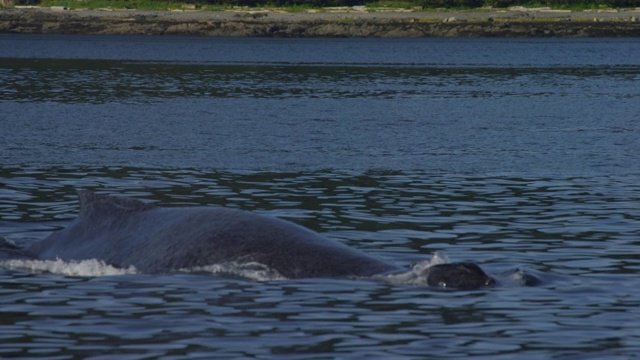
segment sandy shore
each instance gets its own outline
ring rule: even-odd
[[[131,10],[66,10],[59,8],[17,8],[0,10],[0,33],[113,34],[232,36],[313,37],[591,37],[597,36],[618,37],[640,36],[640,9],[621,11],[583,11],[577,12],[536,9],[485,10],[452,12],[405,12],[401,11],[375,12],[358,11],[351,9],[340,9],[333,11],[310,12],[246,11],[155,11]]]

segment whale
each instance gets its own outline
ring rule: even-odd
[[[406,273],[408,269],[353,248],[290,221],[249,211],[217,206],[163,207],[132,198],[114,195],[100,194],[90,190],[78,190],[79,214],[68,226],[51,234],[46,238],[20,249],[12,248],[7,251],[14,257],[50,260],[78,261],[96,259],[115,267],[125,268],[134,267],[138,272],[152,274],[167,273],[225,263],[259,264],[276,272],[286,279],[352,277],[370,277]],[[424,284],[435,287],[457,289],[475,289],[495,285],[495,281],[473,262],[454,262],[430,265],[422,275]]]

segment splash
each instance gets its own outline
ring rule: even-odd
[[[54,260],[10,260],[0,261],[0,267],[15,270],[22,270],[30,272],[43,273],[50,273],[68,276],[74,276],[89,277],[134,274],[138,273],[135,267],[131,266],[127,268],[118,268],[107,264],[103,261],[94,259],[78,261],[64,261],[60,259]]]
[[[107,264],[101,260],[94,259],[78,261],[64,261],[60,259],[54,260],[6,260],[0,261],[0,267],[12,270],[20,270],[35,273],[49,273],[67,276],[75,276],[88,277],[139,274],[134,265],[127,268],[118,268]],[[240,277],[252,280],[261,281],[286,280],[287,278],[283,276],[278,272],[261,263],[253,262],[244,263],[228,262],[229,263],[216,264],[179,270],[180,272],[193,273],[206,273],[218,275]]]
[[[219,275],[235,276],[257,281],[269,281],[286,280],[287,278],[282,275],[277,271],[263,264],[256,262],[247,262],[245,263],[232,262],[223,263],[184,269],[180,269],[181,272],[196,273],[207,273]]]
[[[380,275],[374,276],[374,278],[396,285],[404,285],[427,286],[428,270],[435,265],[450,263],[448,256],[443,251],[436,251],[430,260],[424,260],[414,263],[409,271],[404,273],[385,275]]]
[[[519,268],[515,269],[496,274],[495,277],[499,282],[503,286],[538,286],[543,284],[543,280],[541,278],[534,274]]]

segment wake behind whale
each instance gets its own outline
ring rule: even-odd
[[[262,274],[262,279],[270,280],[321,277],[372,277],[389,279],[395,282],[449,288],[472,289],[495,284],[495,280],[484,273],[475,263],[449,263],[444,256],[435,255],[433,260],[420,262],[411,269],[405,269],[349,247],[288,221],[241,210],[210,207],[163,208],[134,199],[116,196],[100,195],[88,190],[79,191],[80,209],[79,215],[67,228],[53,233],[47,238],[23,249],[12,249],[6,252],[4,257],[21,259],[23,265],[35,261],[52,262],[62,260],[68,262],[85,262],[93,259],[118,269],[133,269],[140,273],[160,273],[186,271],[233,272],[251,278],[251,274]]]

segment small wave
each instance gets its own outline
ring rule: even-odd
[[[544,283],[541,278],[531,272],[517,268],[515,269],[500,273],[493,275],[502,286],[538,286]]]
[[[427,282],[428,276],[428,269],[435,265],[450,263],[448,256],[443,251],[436,251],[431,259],[421,261],[414,263],[408,272],[396,274],[374,276],[374,278],[396,285],[405,285],[428,286]]]
[[[204,266],[189,268],[180,270],[181,272],[196,273],[209,273],[219,275],[235,276],[257,281],[266,281],[287,280],[287,278],[282,275],[277,271],[263,264],[256,262],[238,263],[240,262],[226,262],[228,263],[215,264]]]
[[[135,267],[131,266],[127,268],[118,268],[107,264],[103,261],[95,259],[84,260],[80,261],[64,261],[60,259],[54,260],[8,260],[0,261],[0,267],[15,270],[21,270],[38,273],[44,272],[68,276],[78,276],[85,277],[122,275],[138,273]]]

